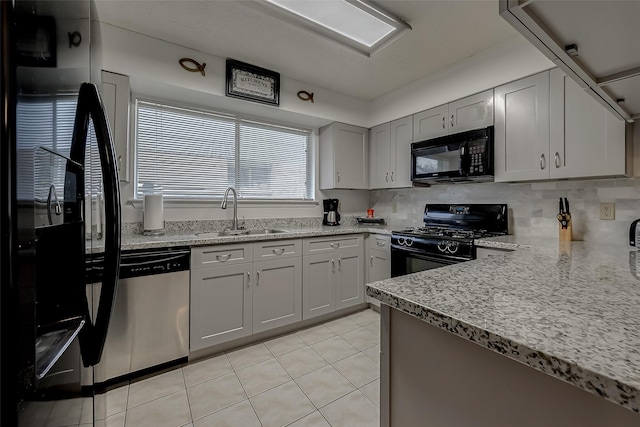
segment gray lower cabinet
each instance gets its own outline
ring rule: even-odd
[[[335,262],[334,254],[329,253],[303,256],[303,319],[308,319],[335,311]]]
[[[390,242],[390,236],[386,235],[370,235],[366,240],[366,256],[365,265],[366,278],[365,276],[366,283],[370,283],[381,280],[387,279],[391,277]],[[380,301],[367,296],[366,301],[379,307]]]
[[[274,259],[266,261],[254,262],[253,309],[253,333],[259,332],[286,325],[302,320],[302,258],[298,256],[293,258]]]
[[[239,244],[220,245],[192,248],[191,268],[190,350],[195,351],[302,320],[302,264],[301,239]]]
[[[228,265],[191,270],[191,296],[190,351],[198,350],[231,340],[247,336],[252,333],[252,295],[251,282],[252,263],[242,263],[244,264]]]
[[[344,308],[364,302],[364,267],[363,252],[362,248],[355,248],[351,249],[338,250],[337,268],[336,275],[336,310]]]
[[[303,319],[311,318],[364,302],[364,275],[363,236],[352,236],[304,239],[303,245]]]

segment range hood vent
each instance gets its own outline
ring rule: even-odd
[[[640,119],[640,38],[640,26],[637,21],[640,16],[640,2],[620,0],[600,1],[581,0],[565,1],[526,0],[499,0],[500,15],[546,56],[609,110],[628,122]]]

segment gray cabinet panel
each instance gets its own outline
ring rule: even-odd
[[[364,273],[363,254],[361,249],[357,250],[339,251],[337,263],[336,298],[336,309],[340,309],[364,302]]]
[[[253,290],[253,334],[302,320],[302,258],[279,259],[254,263],[254,277],[255,282]]]
[[[335,276],[336,260],[333,254],[316,254],[303,257],[303,319],[307,319],[335,311]]]
[[[226,266],[191,270],[191,314],[190,351],[196,350],[252,334],[252,296],[250,284],[252,264],[241,264]]]

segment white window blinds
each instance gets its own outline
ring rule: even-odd
[[[228,186],[236,187],[240,199],[305,200],[313,199],[313,183],[309,149],[310,135],[308,131],[277,126],[272,124],[238,119],[238,117],[137,99],[136,142],[136,163],[137,197],[141,197],[148,186],[162,187],[164,197],[189,198],[221,198]]]

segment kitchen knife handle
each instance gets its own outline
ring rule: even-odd
[[[570,213],[570,209],[568,200],[565,196],[564,201],[565,212],[569,214]]]

